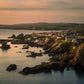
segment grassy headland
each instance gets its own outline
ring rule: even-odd
[[[21,29],[34,30],[64,30],[68,29],[79,30],[84,30],[84,24],[68,23],[32,23],[30,24],[22,24],[8,25],[0,25],[0,29]]]

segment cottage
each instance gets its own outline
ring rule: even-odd
[[[30,39],[32,38],[27,38],[28,41],[32,40]]]
[[[61,37],[57,36],[57,40],[58,38],[59,40],[63,38],[64,37]]]
[[[76,48],[76,46],[73,46],[73,50],[77,49]]]
[[[38,43],[40,41],[37,39],[33,42]]]
[[[77,43],[77,39],[75,37],[74,39],[73,37],[72,42]]]
[[[45,41],[46,42],[50,39],[48,38],[46,38]]]
[[[46,36],[50,36],[49,37],[53,35],[50,33]]]
[[[31,38],[27,38],[27,39],[24,40],[26,41],[31,41]]]
[[[35,39],[37,39],[37,36],[32,37]]]
[[[77,38],[67,37],[65,37],[65,41],[70,41],[76,43],[77,43]]]
[[[65,41],[72,41],[72,38],[70,37],[65,37]]]

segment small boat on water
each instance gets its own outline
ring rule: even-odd
[[[28,49],[29,47],[29,45],[27,44],[25,44],[22,49]]]

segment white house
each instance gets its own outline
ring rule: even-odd
[[[57,40],[58,38],[59,40],[63,38],[64,37],[61,37],[57,36]]]
[[[32,38],[27,38],[28,41],[32,40],[30,39]]]

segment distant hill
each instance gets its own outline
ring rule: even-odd
[[[22,24],[8,25],[0,25],[0,29],[21,29],[34,30],[62,30],[69,29],[80,30],[84,30],[84,24],[70,23],[47,23],[43,22],[45,23],[36,23]]]

